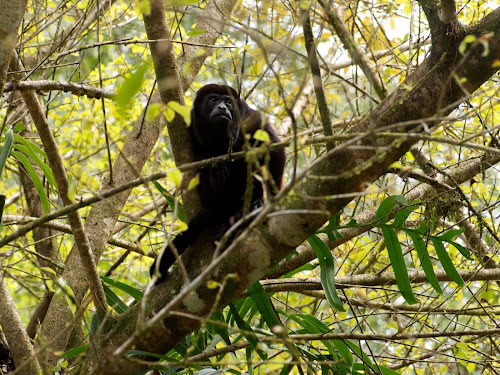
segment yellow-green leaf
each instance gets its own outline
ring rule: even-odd
[[[462,41],[460,44],[458,49],[461,54],[463,55],[465,52],[467,48],[467,45],[475,42],[476,41],[476,37],[473,35],[467,35]]]
[[[190,109],[186,106],[179,103],[175,101],[170,101],[167,105],[168,107],[183,117],[184,121],[185,122],[187,126],[189,126],[191,122],[191,113]]]
[[[174,183],[176,187],[180,187],[181,186],[182,178],[182,172],[178,169],[176,168],[167,172],[167,178]]]
[[[267,131],[260,129],[258,129],[254,134],[253,138],[254,137],[257,140],[267,143],[271,142],[270,141],[270,138],[268,133],[267,132]]]
[[[155,120],[161,112],[161,104],[159,103],[151,103],[153,104],[149,104],[147,109],[146,116],[146,120],[147,122],[151,122]]]

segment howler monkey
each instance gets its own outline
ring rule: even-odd
[[[197,187],[201,202],[202,209],[189,221],[187,230],[181,233],[173,240],[173,244],[180,255],[192,244],[200,233],[206,228],[210,230],[213,240],[219,240],[229,227],[231,222],[243,216],[243,209],[245,198],[251,209],[261,204],[263,196],[263,183],[254,177],[266,163],[271,176],[265,183],[265,188],[272,193],[280,188],[285,164],[285,151],[282,149],[270,151],[267,160],[263,157],[255,163],[251,163],[249,170],[245,158],[207,166],[199,170],[199,183]],[[191,113],[191,124],[189,129],[194,155],[197,161],[249,149],[249,147],[258,146],[260,142],[254,138],[256,131],[261,129],[266,131],[272,144],[280,141],[272,127],[259,112],[249,107],[233,88],[223,85],[209,84],[202,87],[197,93]],[[172,252],[167,245],[160,255],[158,270],[160,274],[159,283],[166,278],[168,269],[176,261]],[[157,258],[150,271],[151,275],[156,271]],[[248,181],[249,174],[252,181]]]

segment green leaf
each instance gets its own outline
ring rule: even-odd
[[[112,307],[118,314],[122,314],[123,313],[129,309],[127,305],[106,285],[102,283],[104,291],[108,305]]]
[[[383,200],[378,209],[375,216],[374,221],[378,221],[382,224],[387,222],[389,214],[391,213],[393,209],[399,202],[403,207],[407,206],[407,202],[405,197],[400,195],[395,195],[387,198]]]
[[[461,42],[458,49],[459,53],[463,55],[465,52],[467,48],[467,45],[475,42],[477,38],[473,35],[467,35]]]
[[[419,233],[411,230],[403,229],[411,238],[418,255],[421,265],[428,280],[431,285],[439,294],[444,294],[440,286],[437,278],[434,271],[431,260],[424,241]]]
[[[414,206],[409,206],[405,208],[400,209],[396,214],[394,221],[394,226],[400,228],[402,228],[407,219],[414,209],[418,208],[418,205],[412,205]]]
[[[382,227],[381,229],[394,273],[398,287],[407,304],[416,304],[418,301],[413,294],[409,279],[408,273],[403,254],[396,232],[391,227]]]
[[[260,341],[257,339],[256,335],[250,325],[242,319],[238,312],[237,308],[232,304],[229,305],[230,310],[239,329],[246,332],[242,333],[246,339],[251,345],[253,349],[255,349],[260,358],[265,361],[268,357],[266,352],[262,350],[259,346]]]
[[[431,237],[431,241],[433,242],[436,252],[440,262],[448,276],[460,286],[466,285],[463,280],[457,271],[452,262],[441,240],[435,237]]]
[[[12,148],[14,137],[12,129],[8,129],[5,135],[5,140],[0,152],[0,178],[2,174],[7,159],[10,155]]]
[[[37,153],[45,160],[49,159],[48,158],[45,152],[36,144],[24,138],[20,135],[18,134],[14,134],[14,138],[16,142],[20,143]]]
[[[226,344],[227,345],[231,345],[232,343],[229,337],[230,333],[226,327],[227,325],[224,319],[224,317],[223,313],[219,311],[212,316],[212,320],[216,322],[220,322],[221,324],[220,325],[216,323],[212,324],[214,331],[223,339]]]
[[[138,93],[145,79],[145,74],[147,70],[146,64],[142,64],[137,67],[137,70],[130,75],[126,77],[123,83],[118,87],[115,99],[118,106],[121,111],[126,110],[133,97]]]
[[[253,135],[254,139],[258,140],[265,143],[269,143],[270,142],[270,138],[268,132],[262,129],[258,129]]]
[[[453,246],[458,250],[459,250],[461,254],[465,257],[470,260],[472,260],[472,258],[471,254],[468,249],[457,243],[453,241],[444,241],[447,242]]]
[[[25,145],[15,144],[14,147],[17,150],[21,151],[33,160],[40,168],[47,179],[52,188],[57,189],[57,184],[53,175],[53,173],[49,166],[38,156],[36,152],[34,152],[32,148]]]
[[[83,345],[71,349],[65,352],[61,357],[64,358],[71,358],[77,356],[85,351],[88,347],[88,345]]]
[[[440,240],[448,243],[455,247],[463,256],[470,260],[472,260],[471,254],[470,254],[469,250],[464,247],[461,245],[453,241],[453,239],[464,231],[463,229],[458,229],[460,230],[449,230],[444,233],[443,234],[438,236],[433,236],[436,238]]]
[[[167,103],[167,107],[171,109],[183,117],[186,126],[189,126],[191,123],[191,110],[186,106],[179,103],[175,101],[171,101]]]
[[[269,328],[276,326],[282,326],[282,325],[267,295],[259,282],[257,281],[248,288],[248,291],[252,299],[263,318]]]
[[[175,198],[157,181],[153,181],[153,184],[162,195],[163,195],[172,211],[176,210],[175,209]],[[179,201],[177,208],[177,215],[178,217],[181,221],[186,222],[185,214],[184,213],[182,204]]]
[[[289,278],[296,274],[300,272],[305,271],[313,270],[315,267],[309,263],[307,263],[286,274],[281,278]]]
[[[155,120],[160,114],[161,113],[162,105],[159,103],[150,103],[147,108],[146,115],[146,120],[147,122],[151,122]]]
[[[191,30],[187,32],[187,36],[192,36],[201,35],[206,33],[206,30],[200,29],[194,29],[192,30]]]
[[[289,316],[289,317],[305,328],[308,332],[313,334],[324,333],[330,332],[330,329],[322,322],[312,315],[300,314],[295,315],[293,314]],[[334,356],[332,344],[334,345],[337,351],[340,355],[342,360],[350,367],[354,363],[353,357],[349,348],[342,340],[325,340],[321,342],[323,342],[329,351],[330,355]]]
[[[286,375],[290,374],[293,369],[296,366],[294,365],[285,363],[282,369],[279,374],[280,375]]]
[[[393,370],[383,366],[378,366],[378,367],[381,371],[383,375],[399,375],[401,374]]]
[[[322,228],[316,232],[316,234],[320,233],[324,233],[327,234],[329,240],[332,241],[344,237],[337,231],[340,227],[340,212],[339,212],[329,220],[329,223],[323,228]]]
[[[445,241],[447,242],[451,241],[456,237],[465,231],[462,229],[451,229],[438,236],[434,236],[437,238],[441,240],[441,241]]]
[[[311,235],[307,240],[315,252],[320,264],[320,275],[321,283],[325,293],[325,295],[331,307],[338,311],[345,311],[337,294],[334,278],[335,273],[333,257],[331,252],[327,245],[316,235]]]
[[[361,358],[361,359],[363,363],[357,363],[353,364],[353,369],[357,368],[358,369],[363,370],[367,365],[371,369],[375,371],[376,369],[372,361],[368,355],[367,354],[363,352],[361,348],[352,342],[348,340],[344,340],[345,344],[350,348],[352,352],[356,354],[357,357]]]
[[[168,361],[175,362],[179,360],[175,358],[170,356],[165,355],[161,355],[157,353],[155,353],[139,350],[134,349],[127,351],[127,356],[131,357],[134,356],[151,357],[161,359]]]
[[[143,292],[127,284],[117,281],[105,276],[100,276],[100,278],[103,282],[120,290],[126,293],[138,301],[142,299],[143,295]]]
[[[13,131],[14,133],[18,133],[26,129],[26,127],[24,123],[23,122],[19,122],[14,126]]]
[[[38,175],[35,170],[30,163],[27,157],[20,153],[12,150],[12,155],[16,158],[22,163],[28,174],[34,184],[37,191],[39,195],[44,212],[46,215],[50,210],[49,205],[49,201],[45,191],[42,183]]]
[[[201,0],[165,0],[165,5],[168,6],[177,6],[175,7],[182,6],[186,6],[196,4]]]

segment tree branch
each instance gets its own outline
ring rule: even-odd
[[[23,91],[22,94],[27,107],[37,129],[58,187],[59,194],[65,206],[73,204],[72,199],[68,196],[69,182],[67,174],[58,150],[56,142],[50,129],[46,118],[35,94],[33,91]],[[84,270],[91,289],[98,318],[101,321],[105,317],[107,310],[107,304],[104,292],[99,276],[89,240],[84,229],[83,221],[77,211],[68,214],[68,218],[79,254],[83,261]]]
[[[42,80],[40,81],[28,81],[10,82],[5,85],[4,91],[9,92],[15,89],[21,91],[29,90],[40,91],[51,91],[55,90],[67,92],[70,92],[78,96],[82,96],[85,95],[90,98],[99,99],[101,98],[114,99],[115,95],[114,93],[108,90],[96,88],[88,85],[71,82],[50,81],[46,80]]]
[[[18,312],[6,285],[5,285],[3,274],[0,279],[0,323],[7,338],[9,343],[9,347],[18,373],[24,375],[39,375],[41,371],[39,364],[34,355],[34,351],[29,337],[27,334]]]

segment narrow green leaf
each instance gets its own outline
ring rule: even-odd
[[[35,170],[30,163],[27,157],[20,153],[12,150],[12,155],[20,161],[23,165],[35,186],[39,195],[42,206],[45,214],[46,214],[50,211],[49,205],[49,201],[45,191],[42,183],[38,175]]]
[[[469,260],[472,260],[472,258],[471,254],[468,249],[457,243],[453,241],[444,241],[447,242],[453,246],[465,257]]]
[[[40,168],[47,179],[52,188],[57,189],[57,184],[53,175],[52,171],[48,165],[30,148],[24,145],[16,144],[14,148],[21,151],[33,160]]]
[[[71,349],[65,352],[61,357],[66,358],[71,358],[77,356],[85,351],[88,347],[88,345],[83,345]]]
[[[312,315],[298,314],[294,316],[300,318],[300,322],[297,320],[293,319],[305,328],[311,333],[326,333],[331,330],[322,322]],[[349,348],[342,340],[325,340],[323,342],[329,351],[332,356],[334,356],[333,349],[330,345],[333,343],[342,360],[350,367],[354,363],[353,357]],[[293,318],[291,314],[290,318]]]
[[[16,142],[20,143],[37,153],[45,160],[47,160],[48,159],[46,154],[39,146],[32,142],[24,138],[20,135],[18,134],[14,134],[14,138]]]
[[[409,206],[405,208],[400,209],[396,214],[394,221],[394,226],[398,228],[402,228],[407,219],[414,209],[418,208],[418,205],[412,205],[414,206]]]
[[[115,280],[105,276],[100,276],[100,278],[103,282],[120,290],[126,293],[138,301],[142,299],[143,295],[143,292],[129,285]]]
[[[339,212],[329,220],[329,222],[325,227],[315,233],[326,233],[330,241],[344,237],[338,231],[338,230],[340,226],[340,212]]]
[[[267,295],[259,282],[257,281],[248,288],[249,293],[256,306],[269,328],[271,328],[277,325],[280,326],[282,325]]]
[[[434,236],[442,241],[452,241],[453,239],[465,231],[462,229],[451,229],[438,236]]]
[[[450,244],[459,250],[461,254],[467,258],[467,259],[472,260],[471,254],[470,254],[469,250],[452,240],[456,237],[465,231],[463,229],[459,229],[457,230],[449,230],[444,233],[443,234],[438,236],[433,236],[436,238],[442,241],[446,242]]]
[[[230,310],[239,329],[247,332],[242,333],[245,337],[247,341],[251,344],[252,348],[256,350],[257,353],[262,360],[267,360],[267,353],[258,347],[260,342],[257,338],[256,335],[250,325],[242,319],[238,312],[237,308],[232,304],[229,305]]]
[[[327,245],[316,235],[311,235],[307,240],[315,252],[320,264],[320,275],[321,283],[325,293],[325,295],[331,307],[338,311],[345,311],[339,298],[336,289],[334,278],[335,273],[333,257],[331,252]]]
[[[127,352],[127,356],[130,357],[134,356],[151,357],[173,362],[178,361],[178,358],[173,357],[165,355],[161,355],[157,353],[155,353],[139,350],[133,349],[128,351]]]
[[[304,328],[308,334],[315,334],[328,332],[328,328],[325,325],[318,321],[320,324],[313,322],[306,318],[305,314],[289,314],[288,317]],[[322,340],[322,343],[327,347],[328,351],[332,357],[332,358],[336,358],[336,353],[334,352],[332,340]]]
[[[212,320],[214,320],[221,323],[221,325],[217,324],[213,324],[213,328],[216,333],[217,334],[221,337],[226,344],[227,345],[231,345],[232,343],[229,337],[229,332],[227,328],[225,328],[226,324],[223,313],[219,311],[212,316]]]
[[[352,342],[348,340],[345,340],[346,345],[350,348],[352,352],[356,354],[356,356],[362,359],[363,363],[357,363],[353,364],[353,369],[357,368],[362,370],[364,365],[364,367],[369,366],[374,372],[376,369],[372,361],[368,355],[362,351],[362,349],[358,346]],[[361,368],[358,366],[362,366]]]
[[[457,271],[452,262],[444,246],[442,241],[435,237],[431,237],[431,241],[432,241],[438,257],[440,262],[448,276],[460,286],[466,285],[463,280]]]
[[[296,366],[294,365],[288,364],[284,364],[283,368],[282,369],[279,374],[280,375],[286,375],[290,374],[293,369]]]
[[[435,274],[429,254],[427,250],[426,245],[420,234],[415,231],[403,229],[411,238],[418,255],[421,265],[431,286],[440,294],[444,294],[440,286],[437,278]]]
[[[157,181],[153,181],[153,184],[162,195],[163,195],[172,211],[174,211],[175,207],[175,198]],[[179,201],[177,208],[177,215],[180,220],[186,223],[186,219],[184,213],[182,204]]]
[[[407,304],[416,304],[418,301],[413,294],[402,250],[396,232],[391,227],[382,227],[381,229],[394,273],[398,287]]]
[[[12,148],[14,137],[12,129],[8,129],[6,133],[5,134],[5,140],[0,152],[0,178],[1,176],[7,159],[10,155]]]
[[[289,278],[300,272],[305,271],[309,271],[314,269],[314,266],[309,263],[307,263],[284,275],[282,278]]]
[[[407,202],[405,197],[400,195],[393,195],[383,200],[378,209],[375,216],[374,221],[380,221],[383,225],[383,223],[387,222],[389,214],[391,213],[393,209],[398,203],[403,206],[407,206]]]
[[[106,285],[102,283],[104,291],[108,305],[112,307],[118,314],[122,314],[123,313],[129,309],[127,305]]]

